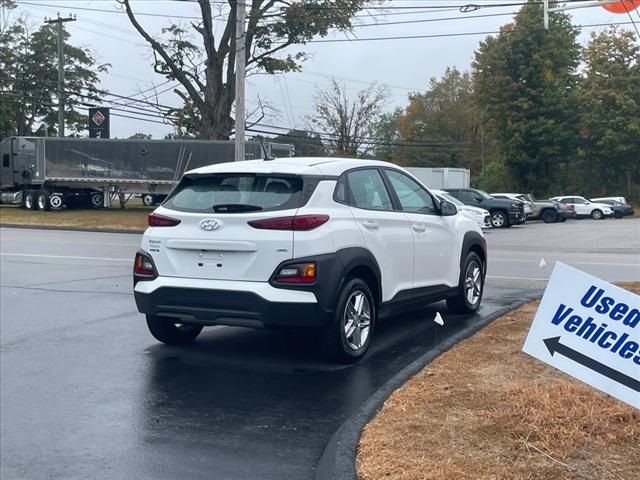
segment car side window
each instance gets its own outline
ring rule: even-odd
[[[433,199],[429,193],[419,184],[408,176],[400,172],[393,170],[384,170],[397,196],[403,211],[428,214],[437,214],[438,212]]]
[[[383,210],[392,210],[393,206],[381,176],[377,169],[362,169],[347,173],[347,178],[353,206],[364,209]]]
[[[469,204],[474,202],[474,195],[472,192],[466,191],[459,191],[458,194],[458,198],[464,203]]]
[[[335,190],[334,195],[334,199],[338,202],[343,203],[347,203],[346,192],[346,184],[344,176],[338,179]]]

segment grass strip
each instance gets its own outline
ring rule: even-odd
[[[506,315],[441,356],[390,396],[379,413],[364,430],[358,448],[357,465],[358,477],[362,480],[392,479],[397,480],[507,479],[511,480],[576,479],[629,480],[637,478],[640,467],[640,411],[600,392],[524,354],[520,349],[539,303],[533,302]],[[640,281],[622,286],[636,293],[640,292]]]
[[[143,232],[147,226],[147,216],[153,210],[150,208],[133,206],[122,209],[118,208],[98,209],[72,209],[56,211],[36,211],[10,206],[0,206],[0,225],[15,225],[45,227],[63,227],[112,230],[119,230],[135,232]]]

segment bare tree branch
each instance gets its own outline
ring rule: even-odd
[[[171,70],[172,74],[185,88],[195,103],[196,101],[202,109],[206,108],[206,105],[199,95],[197,91],[191,83],[184,72],[176,66],[171,57],[166,51],[161,44],[148,34],[140,24],[133,13],[130,4],[130,0],[120,0],[125,7],[128,18],[134,27],[152,47],[155,52],[162,57],[165,63]]]

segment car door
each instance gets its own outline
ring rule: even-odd
[[[385,175],[402,211],[407,214],[415,244],[413,287],[418,288],[439,285],[445,285],[452,286],[458,284],[459,270],[458,239],[454,217],[445,217],[441,216],[435,201],[429,192],[421,185],[403,172],[392,169],[384,169]]]
[[[345,173],[348,195],[347,202],[350,206],[355,220],[364,238],[364,243],[374,256],[380,268],[382,279],[382,301],[391,300],[399,291],[411,289],[413,284],[414,242],[407,216],[402,212],[394,210],[390,195],[386,187],[381,174],[377,168],[361,168]]]
[[[568,197],[561,202],[565,203],[573,207],[577,215],[590,215],[591,211],[589,205],[585,205],[585,199],[578,197]]]

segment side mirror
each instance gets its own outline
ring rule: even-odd
[[[482,202],[482,198],[480,197],[474,197],[474,201],[477,203],[481,203]]]
[[[441,215],[444,216],[453,216],[457,214],[458,212],[456,205],[446,200],[442,200],[440,206]]]

